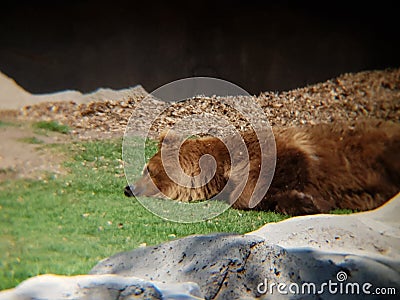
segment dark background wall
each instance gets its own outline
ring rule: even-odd
[[[10,1],[2,4],[0,19],[0,71],[15,79],[18,83],[32,93],[42,93],[74,88],[87,93],[99,87],[123,88],[140,84],[149,91],[171,81],[191,76],[211,76],[228,80],[255,94],[269,90],[286,90],[326,80],[342,73],[400,66],[399,26],[397,8],[381,1],[367,1],[352,5],[345,1],[251,1],[189,1],[185,3],[144,1],[139,2],[118,0],[105,2],[88,0],[84,1]]]

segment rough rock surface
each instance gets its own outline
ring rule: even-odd
[[[91,274],[115,274],[127,276],[136,276],[149,280],[165,281],[171,283],[192,281],[198,283],[206,299],[243,299],[263,296],[292,298],[297,296],[301,298],[305,296],[317,299],[319,295],[298,294],[281,294],[274,288],[263,295],[265,285],[284,283],[288,287],[295,283],[302,290],[302,283],[314,283],[316,293],[330,281],[337,284],[342,283],[337,277],[347,277],[342,281],[344,290],[346,283],[359,284],[360,294],[354,298],[363,299],[368,296],[361,291],[363,284],[372,283],[371,294],[376,287],[393,287],[400,294],[400,222],[397,216],[400,212],[400,195],[376,211],[349,215],[320,215],[299,217],[273,224],[268,224],[256,231],[245,235],[224,234],[204,236],[193,236],[162,244],[156,247],[149,247],[118,254],[103,261],[91,270]],[[323,299],[334,298],[341,294],[339,289],[334,295],[324,288]],[[383,299],[383,295],[368,295],[372,299]],[[308,291],[307,284],[304,291]]]
[[[51,299],[68,299],[103,300],[116,299],[120,300],[137,299],[146,299],[150,300],[163,299],[198,299],[202,297],[197,284],[193,283],[166,284],[159,282],[150,282],[138,278],[114,275],[81,275],[69,277],[65,276],[49,275],[41,275],[27,280],[20,284],[16,289],[7,291],[0,293],[0,300]]]
[[[373,211],[349,215],[317,215],[292,218],[278,223],[268,224],[256,231],[244,235],[228,234],[196,235],[164,243],[158,246],[142,248],[117,254],[100,262],[90,271],[91,276],[61,277],[36,277],[23,282],[15,289],[0,293],[0,299],[161,299],[194,299],[198,298],[213,299],[335,299],[339,297],[354,299],[394,299],[400,294],[400,221],[398,217],[400,210],[400,194],[382,207]],[[385,291],[386,295],[376,293]],[[108,276],[114,274],[120,277]]]
[[[255,231],[248,233],[248,235],[257,235],[265,238],[268,243],[281,245],[284,249],[303,247],[309,247],[320,250],[342,253],[346,252],[364,256],[372,256],[381,255],[400,262],[400,193],[391,202],[373,211],[360,213],[351,215],[319,215],[291,218],[283,222],[268,224]]]

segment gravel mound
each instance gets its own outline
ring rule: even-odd
[[[63,102],[47,102],[24,107],[20,110],[12,112],[21,120],[55,120],[72,128],[72,133],[82,139],[100,138],[123,135],[129,120],[134,111],[136,118],[140,120],[152,115],[160,113],[159,117],[155,119],[149,132],[150,136],[155,137],[164,130],[171,127],[185,117],[206,113],[220,118],[222,122],[214,121],[212,126],[199,122],[195,125],[196,129],[206,134],[214,134],[217,130],[221,135],[228,134],[233,129],[226,127],[226,121],[239,130],[246,130],[252,125],[236,108],[249,109],[251,103],[256,103],[263,109],[252,112],[257,118],[257,114],[264,113],[272,126],[284,127],[310,125],[340,121],[353,122],[360,119],[369,118],[400,122],[400,68],[384,70],[345,74],[325,82],[285,92],[265,92],[257,96],[223,97],[206,97],[198,96],[189,100],[172,104],[149,98],[147,93],[141,88],[128,94],[121,94],[120,98],[113,94],[113,100],[94,100],[88,103],[78,103],[73,101]],[[145,123],[135,122],[135,131],[144,134],[148,133]],[[146,105],[136,109],[146,97]]]

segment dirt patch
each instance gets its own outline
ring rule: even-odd
[[[0,182],[5,180],[18,178],[43,179],[46,173],[50,173],[54,176],[65,173],[62,164],[64,156],[53,149],[48,145],[64,142],[72,139],[65,135],[54,133],[39,134],[28,124],[19,124],[9,123],[0,127],[0,137],[1,141],[0,148]]]

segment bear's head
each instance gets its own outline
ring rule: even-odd
[[[124,192],[126,196],[143,196],[179,200],[185,202],[210,199],[222,191],[229,177],[230,165],[230,158],[228,150],[224,143],[220,139],[213,137],[189,138],[182,141],[181,137],[173,133],[163,134],[160,138],[157,153],[148,161],[143,170],[141,178],[132,185],[126,187]]]

